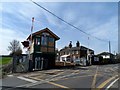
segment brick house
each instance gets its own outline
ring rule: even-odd
[[[95,54],[94,53],[94,51],[93,50],[86,47],[82,46],[79,45],[79,42],[77,42],[75,47],[71,47],[73,46],[69,47],[71,46],[65,47],[59,51],[59,60],[61,61],[65,61],[74,62],[76,60],[82,60],[83,58],[86,59],[86,63],[87,61],[89,65],[90,63],[91,55]],[[88,53],[89,50],[89,55]]]

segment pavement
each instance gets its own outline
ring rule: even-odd
[[[85,89],[92,89],[96,88],[98,89],[102,88],[104,90],[108,90],[112,88],[116,88],[114,89],[118,90],[119,82],[119,78],[118,73],[119,75],[118,68],[120,64],[111,64],[109,65],[94,65],[85,67],[77,66],[78,67],[55,69],[47,70],[31,72],[27,73],[17,73],[10,75],[9,74],[6,78],[2,79],[2,86],[3,90],[23,90],[23,88],[26,89],[51,89],[49,88],[54,89],[58,88],[62,90],[65,89]]]

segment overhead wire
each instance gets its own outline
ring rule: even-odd
[[[61,18],[49,10],[45,8],[39,4],[31,0],[30,1],[41,8],[54,16],[65,23],[78,30],[83,33],[96,39],[100,41],[107,42],[108,44],[109,40],[102,39],[92,35],[86,32],[75,26]]]

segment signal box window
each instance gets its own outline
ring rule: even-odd
[[[49,42],[54,42],[54,38],[50,37],[49,38]]]
[[[38,38],[36,38],[36,45],[40,45],[40,37]]]
[[[41,39],[41,45],[47,45],[47,37],[46,36],[42,36]]]

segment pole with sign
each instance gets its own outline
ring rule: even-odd
[[[31,54],[30,56],[30,52],[32,49],[32,35],[34,22],[34,18],[33,16],[32,20],[31,33],[30,37],[31,35],[29,42],[29,46],[28,50],[29,50],[28,56],[29,62],[29,71],[33,71],[33,62]]]

